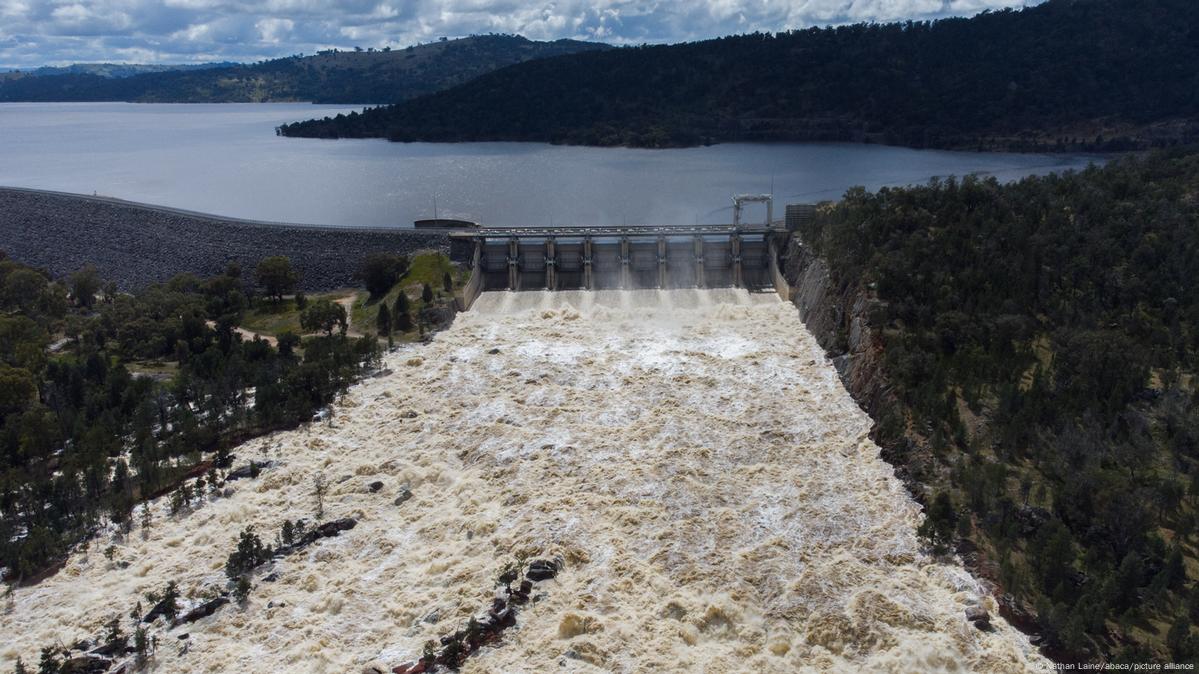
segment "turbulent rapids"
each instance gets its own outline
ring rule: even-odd
[[[498,573],[516,554],[563,559],[558,577],[541,583],[511,629],[465,662],[464,672],[617,671],[1027,671],[1044,665],[1025,638],[996,617],[993,632],[978,631],[964,619],[968,606],[994,608],[965,570],[926,558],[914,534],[922,515],[866,435],[870,425],[788,303],[738,290],[679,291],[488,293],[429,344],[398,350],[385,363],[392,372],[356,385],[335,408],[333,421],[254,440],[235,450],[239,460],[275,461],[256,480],[231,483],[235,492],[184,515],[169,516],[166,502],[155,502],[151,529],[116,540],[111,561],[102,551],[113,542],[103,536],[39,586],[16,590],[12,612],[0,616],[0,667],[10,669],[17,655],[34,662],[42,646],[96,637],[113,616],[125,617],[143,595],[176,580],[188,609],[210,588],[225,588],[224,561],[247,524],[272,539],[283,520],[313,516],[312,479],[326,475],[325,519],[355,517],[358,526],[260,568],[249,600],[172,631],[155,624],[158,647],[151,668],[164,672],[380,672],[420,657],[425,642],[455,631],[490,603]]]

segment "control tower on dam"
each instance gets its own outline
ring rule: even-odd
[[[689,225],[647,225],[477,228],[451,233],[451,247],[456,258],[470,261],[474,272],[466,292],[467,307],[482,291],[708,288],[731,287],[786,292],[778,262],[781,244],[789,233],[788,222],[773,220],[773,205],[769,195],[735,195],[733,224]],[[759,223],[743,223],[740,218],[744,203],[766,203],[766,220]]]

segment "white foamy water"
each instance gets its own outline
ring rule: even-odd
[[[312,478],[322,472],[331,479],[326,518],[358,517],[359,526],[258,571],[251,600],[170,632],[159,625],[155,672],[359,672],[372,665],[389,668],[418,657],[424,642],[455,630],[490,603],[494,577],[515,552],[565,558],[563,573],[537,587],[548,596],[525,607],[501,641],[466,661],[465,672],[805,671],[1027,671],[1045,664],[1021,635],[995,616],[996,631],[984,634],[966,623],[963,609],[976,603],[995,609],[966,571],[925,558],[914,535],[921,515],[867,436],[869,420],[848,395],[792,307],[772,296],[727,290],[612,293],[489,293],[430,344],[400,350],[386,359],[394,373],[354,386],[337,408],[333,427],[317,425],[252,441],[237,450],[239,464],[253,457],[280,462],[256,480],[233,483],[237,493],[174,519],[159,502],[148,538],[136,531],[118,546],[113,565],[100,553],[110,542],[98,540],[54,578],[16,593],[14,612],[0,616],[0,669],[10,668],[17,654],[35,662],[40,646],[97,636],[111,616],[127,614],[141,595],[176,579],[186,596],[224,585],[223,564],[241,529],[250,523],[271,537],[285,518],[312,517]],[[415,496],[399,507],[392,502],[405,483]],[[386,486],[377,494],[366,486],[377,479]]]

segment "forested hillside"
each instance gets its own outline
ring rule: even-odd
[[[348,338],[345,308],[326,300],[310,300],[299,320],[307,336],[285,331],[269,340],[245,337],[237,329],[252,302],[260,314],[282,304],[281,294],[295,288],[295,274],[286,258],[265,258],[254,274],[263,294],[233,265],[223,274],[204,280],[185,274],[132,295],[122,294],[88,268],[61,280],[0,256],[0,580],[26,582],[51,569],[75,544],[107,526],[128,532],[137,502],[173,490],[184,477],[207,476],[199,483],[215,491],[231,464],[226,450],[245,438],[304,422],[380,357],[375,337]],[[184,503],[193,496],[188,492],[174,495]]]
[[[542,141],[588,145],[681,146],[730,141],[861,141],[924,147],[1090,150],[1147,147],[1199,136],[1199,4],[1189,0],[1051,0],[1035,7],[932,22],[857,25],[738,36],[686,44],[616,49],[512,66],[438,94],[361,114],[283,126],[281,134],[308,137],[385,137],[395,141]]]
[[[145,102],[253,102],[308,101],[322,103],[392,103],[445,89],[501,67],[525,61],[585,51],[605,49],[606,45],[568,40],[538,43],[518,36],[484,35],[399,49],[323,52],[314,56],[284,58],[253,64],[149,73],[117,78],[88,73],[0,78],[0,101],[122,101]]]
[[[1192,662],[1199,656],[1199,585],[1199,387],[1199,151],[1170,150],[1068,175],[1036,177],[1003,186],[993,180],[944,181],[913,188],[849,192],[841,203],[825,207],[801,233],[804,245],[827,261],[841,290],[879,300],[869,319],[881,339],[883,371],[900,404],[879,422],[879,437],[931,505],[924,533],[934,545],[976,556],[1014,598],[1014,610],[1037,614],[1049,647],[1064,658]]]

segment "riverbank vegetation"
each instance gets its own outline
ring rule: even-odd
[[[1121,159],[1074,174],[1033,177],[1003,186],[992,179],[945,180],[907,189],[851,190],[840,203],[824,207],[800,233],[805,245],[827,261],[841,290],[878,299],[867,318],[879,335],[884,375],[900,403],[878,423],[879,440],[931,505],[923,532],[935,547],[953,543],[1013,596],[1015,611],[1036,615],[1048,646],[1062,658],[1192,662],[1199,657],[1199,587],[1199,396],[1196,377],[1199,352],[1199,151],[1177,150]]]
[[[429,330],[442,327],[452,318],[457,302],[461,300],[461,290],[470,276],[470,271],[453,264],[446,255],[433,251],[426,251],[414,255],[410,260],[404,256],[392,255],[391,275],[381,275],[372,283],[370,270],[389,266],[377,256],[368,257],[360,274],[366,286],[375,285],[375,292],[370,291],[359,293],[351,308],[351,322],[367,334],[373,333],[382,339],[387,339],[389,327],[394,341],[409,342],[422,339]],[[380,312],[386,315],[385,321],[380,321]]]
[[[89,269],[60,280],[10,259],[0,259],[0,486],[0,564],[10,582],[29,581],[54,568],[72,546],[105,527],[129,530],[137,502],[169,491],[185,477],[211,468],[213,451],[223,451],[249,437],[304,422],[380,359],[377,339],[353,338],[322,323],[305,336],[285,330],[273,342],[238,331],[246,312],[280,300],[263,297],[233,264],[222,274],[206,279],[185,274],[133,294],[119,294]],[[301,312],[301,324],[317,321]],[[154,372],[144,372],[146,363],[157,364]],[[310,308],[328,300],[308,302]]]
[[[525,63],[489,73],[460,86],[389,107],[280,127],[283,135],[326,138],[384,137],[396,141],[535,141],[586,145],[659,147],[742,141],[845,141],[942,148],[1028,150],[1111,150],[1146,147],[1199,137],[1199,73],[1186,65],[1199,61],[1199,43],[1193,38],[1199,21],[1199,5],[1189,0],[1051,0],[1025,9],[985,12],[971,19],[855,25],[736,36],[676,45],[653,45],[584,53]]]

